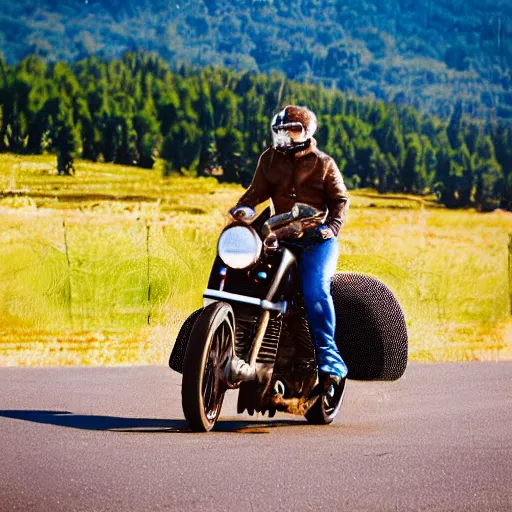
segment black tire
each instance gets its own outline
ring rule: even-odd
[[[169,367],[177,372],[182,373],[183,369],[184,360],[189,340],[194,324],[198,317],[205,308],[200,308],[189,315],[189,316],[182,325],[178,334],[169,359]]]
[[[234,315],[230,305],[223,302],[216,302],[204,308],[195,322],[190,337],[183,365],[182,392],[182,406],[184,414],[192,430],[198,432],[207,432],[213,428],[219,416],[226,389],[223,370],[231,355],[234,342]]]
[[[327,425],[331,423],[337,415],[341,407],[345,393],[346,383],[346,379],[342,379],[338,385],[332,385],[333,393],[331,397],[328,393],[323,393],[306,413],[305,418],[309,423],[319,425]]]
[[[390,381],[399,379],[405,371],[408,360],[408,339],[407,328],[403,312],[397,299],[387,286],[373,277],[360,274],[343,272],[334,274],[331,288],[336,314],[336,328],[335,339],[341,355],[348,368],[348,379],[370,381],[377,380]]]

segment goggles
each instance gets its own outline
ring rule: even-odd
[[[285,131],[293,133],[300,133],[304,131],[304,128],[301,122],[290,122],[289,123],[275,124],[272,126],[272,130],[277,134],[280,131]]]

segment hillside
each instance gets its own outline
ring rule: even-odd
[[[349,3],[337,0],[242,0],[235,5],[227,0],[177,0],[171,3],[160,0],[133,1],[101,0],[45,0],[12,2],[0,0],[0,47],[8,63],[15,63],[29,54],[38,54],[51,61],[74,61],[93,55],[116,57],[129,48],[155,52],[177,67],[181,65],[217,65],[234,69],[261,72],[280,71],[293,79],[336,87],[348,93],[407,103],[428,112],[447,117],[458,99],[462,100],[466,112],[475,116],[512,119],[511,65],[512,61],[512,4],[502,1],[478,0],[355,0]]]

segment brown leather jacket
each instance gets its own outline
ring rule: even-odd
[[[271,198],[277,214],[288,212],[296,202],[306,203],[319,209],[329,211],[326,223],[336,237],[345,219],[345,215],[348,204],[348,193],[341,174],[335,162],[331,157],[317,149],[317,141],[313,138],[309,147],[303,151],[293,154],[287,154],[273,148],[269,148],[261,155],[251,184],[235,206],[249,206],[253,208],[260,203]]]

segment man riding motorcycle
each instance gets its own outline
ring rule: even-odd
[[[340,171],[332,158],[318,149],[316,141],[313,137],[317,127],[316,115],[306,107],[290,105],[275,115],[271,123],[273,146],[264,151],[261,155],[251,184],[230,213],[236,218],[243,217],[247,211],[244,207],[252,208],[270,198],[277,214],[289,212],[298,201],[328,212],[325,221],[319,226],[307,230],[292,242],[301,248],[298,254],[299,267],[307,316],[315,343],[320,383],[327,390],[333,382],[338,383],[347,376],[347,368],[338,350],[335,340],[335,312],[331,292],[331,280],[335,272],[339,249],[337,237],[344,222],[349,202],[347,190]],[[243,374],[245,362],[240,359],[238,372]],[[272,242],[272,233],[267,244]]]

